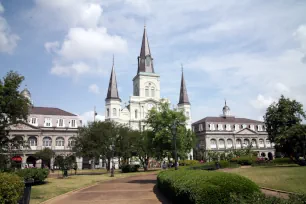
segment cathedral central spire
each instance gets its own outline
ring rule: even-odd
[[[190,105],[190,104],[187,92],[185,80],[184,81],[183,65],[182,66],[182,75],[181,80],[180,95],[179,101],[178,105],[182,104],[186,104]]]
[[[114,55],[113,57],[113,62],[111,74],[109,82],[109,85],[106,99],[118,99],[120,100],[118,92],[116,77],[114,66]]]
[[[154,73],[153,60],[153,59],[151,55],[148,39],[146,30],[146,26],[144,26],[144,30],[143,35],[141,48],[140,55],[138,58],[138,71],[137,73],[141,72],[145,72]]]

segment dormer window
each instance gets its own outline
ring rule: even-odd
[[[33,118],[30,119],[30,124],[33,125],[37,125],[37,123],[38,119],[33,117]]]
[[[258,125],[257,129],[258,127],[258,131],[262,131],[262,125]]]
[[[222,124],[218,124],[218,126],[217,124],[218,130],[223,130],[223,125]]]
[[[237,124],[235,124],[235,131],[239,131],[239,125]]]
[[[244,124],[242,126],[243,129],[247,128],[247,126],[248,125]]]
[[[211,130],[215,130],[215,128],[214,124],[209,124],[209,129]]]
[[[70,127],[75,128],[77,127],[76,120],[72,119],[71,121],[70,119]]]
[[[255,129],[254,125],[250,125],[250,129],[254,131],[255,131]]]
[[[44,126],[47,127],[51,127],[52,125],[52,119],[50,118],[45,118],[45,121]]]
[[[199,131],[203,131],[203,124],[200,124],[199,127]]]
[[[231,131],[231,125],[230,124],[226,124],[226,129],[227,131]]]

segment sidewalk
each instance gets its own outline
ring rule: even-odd
[[[160,194],[156,186],[156,174],[151,175],[137,176],[127,178],[119,179],[114,180],[102,183],[83,189],[57,197],[46,202],[46,204],[75,204],[94,203],[123,204],[133,203],[134,204],[147,204],[168,203],[164,197]]]

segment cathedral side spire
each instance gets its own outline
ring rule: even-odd
[[[148,39],[146,30],[146,26],[144,24],[144,30],[143,35],[141,48],[140,55],[138,58],[138,71],[137,73],[141,72],[145,72],[154,73],[153,60],[152,56],[151,55]]]
[[[178,105],[182,104],[186,104],[190,105],[190,104],[187,92],[185,80],[184,79],[183,66],[183,64],[181,68],[182,70],[181,84],[180,91],[180,96]]]
[[[113,57],[113,61],[111,75],[110,77],[108,90],[106,99],[117,99],[121,100],[119,96],[118,91],[116,77],[114,65],[114,55]]]

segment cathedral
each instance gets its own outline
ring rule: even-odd
[[[146,125],[145,120],[148,113],[152,108],[157,106],[161,101],[170,102],[168,99],[160,97],[161,88],[160,85],[160,76],[155,71],[153,58],[151,54],[146,30],[145,26],[143,35],[140,53],[138,57],[138,68],[136,76],[133,79],[133,95],[129,99],[128,105],[126,105],[122,108],[121,100],[118,91],[114,63],[112,67],[107,94],[105,101],[105,119],[115,121],[122,124],[126,124],[134,130],[146,130]],[[183,111],[188,119],[186,123],[186,128],[191,130],[191,105],[189,101],[185,82],[183,72],[182,73],[179,101],[177,109]]]

